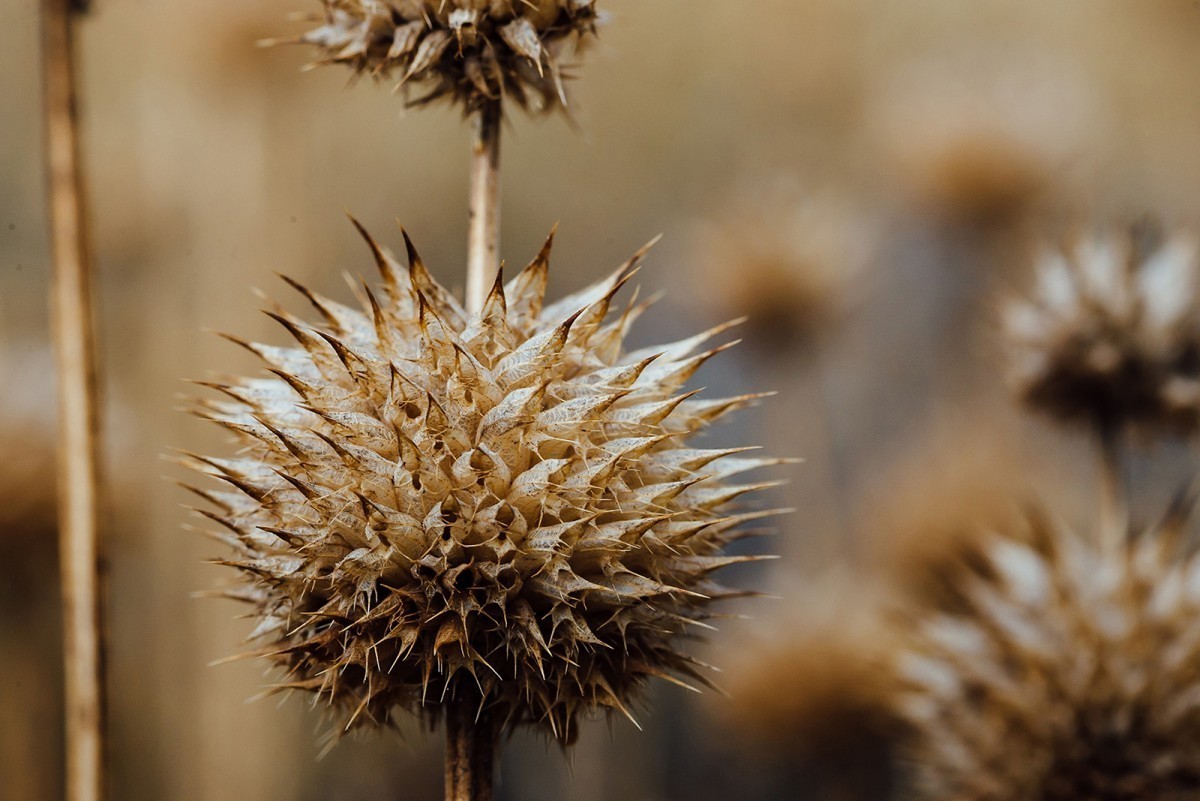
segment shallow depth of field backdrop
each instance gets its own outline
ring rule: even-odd
[[[754,655],[746,643],[800,636],[810,627],[864,616],[909,549],[922,550],[922,515],[954,514],[964,495],[1032,485],[1064,515],[1086,518],[1093,477],[1086,444],[1016,414],[1006,399],[991,338],[994,293],[1019,284],[1036,237],[1060,235],[1082,218],[1196,220],[1200,204],[1200,5],[1190,0],[760,0],[599,0],[610,19],[572,89],[577,126],[512,113],[504,144],[503,257],[522,265],[559,221],[551,290],[566,291],[612,268],[652,235],[666,234],[639,278],[644,291],[668,293],[633,338],[640,345],[748,313],[744,343],[697,378],[714,392],[776,390],[781,394],[712,435],[714,442],[762,442],[775,454],[805,457],[769,502],[797,507],[772,538],[745,546],[785,557],[730,577],[780,597],[744,603],[701,658],[731,668]],[[116,799],[413,799],[440,798],[440,738],[423,731],[346,741],[318,761],[320,717],[301,700],[247,702],[267,681],[254,661],[207,667],[233,652],[250,628],[232,604],[191,597],[228,577],[204,562],[221,548],[185,530],[187,494],[170,482],[182,472],[161,457],[173,448],[220,450],[221,433],[177,411],[189,379],[259,366],[206,328],[280,341],[252,289],[287,298],[278,270],[338,299],[350,296],[341,272],[372,277],[372,261],[342,214],[348,209],[393,247],[401,220],[440,280],[459,285],[465,257],[467,132],[453,109],[407,114],[385,84],[348,86],[341,69],[300,74],[304,49],[257,49],[256,39],[301,31],[286,13],[317,9],[316,0],[98,0],[81,33],[82,92],[97,260],[109,476],[111,741]],[[56,590],[50,490],[53,404],[46,299],[48,272],[40,133],[37,11],[31,0],[0,2],[0,440],[4,447],[0,476],[0,796],[50,800],[60,795]],[[572,755],[519,735],[505,754],[500,796],[507,799],[854,798],[821,765],[857,757],[863,774],[886,770],[869,752],[795,756],[787,775],[740,744],[734,698],[657,686],[639,732],[625,721],[591,723]],[[1134,497],[1134,514],[1149,515],[1186,476],[1183,453],[1155,461],[1155,491]],[[742,264],[759,250],[786,256]]]

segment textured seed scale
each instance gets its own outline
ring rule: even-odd
[[[526,109],[541,110],[565,107],[563,55],[574,52],[594,31],[597,19],[593,0],[323,0],[325,11],[322,25],[303,35],[298,41],[319,48],[321,56],[315,64],[345,64],[357,73],[398,79],[397,90],[420,84],[428,91],[411,101],[415,106],[444,98],[457,102],[470,112],[491,101],[507,99]]]
[[[309,325],[281,310],[270,312],[296,340],[295,348],[243,343],[266,362],[274,376],[211,384],[229,399],[206,402],[201,413],[236,432],[243,447],[235,459],[191,457],[192,465],[222,482],[224,489],[198,489],[216,508],[203,513],[222,524],[218,535],[236,554],[227,561],[248,580],[227,594],[252,605],[263,654],[287,670],[280,687],[309,691],[342,714],[341,729],[390,724],[398,707],[436,720],[446,703],[475,703],[504,725],[531,724],[567,743],[575,737],[577,716],[599,709],[627,714],[638,689],[651,677],[707,684],[702,665],[680,650],[679,640],[710,614],[710,601],[731,595],[711,575],[720,567],[754,558],[722,555],[741,523],[772,513],[729,510],[736,498],[770,485],[730,481],[730,477],[782,461],[689,446],[688,438],[728,412],[754,402],[755,395],[705,401],[682,389],[698,367],[725,347],[702,349],[724,326],[672,345],[627,353],[622,339],[645,305],[632,302],[610,316],[612,299],[634,272],[641,253],[607,279],[557,302],[543,303],[551,240],[533,262],[507,285],[498,279],[481,312],[471,315],[431,277],[409,242],[407,271],[360,229],[384,278],[380,296],[363,287],[362,310],[341,305],[293,284],[320,312],[321,325]]]
[[[1047,252],[1038,263],[1036,288],[1028,299],[1010,302],[1003,312],[1012,382],[1028,404],[1061,420],[1103,426],[1129,426],[1143,433],[1193,433],[1200,425],[1200,251],[1194,237],[1177,233],[1150,253],[1139,252],[1130,234],[1116,234],[1083,240],[1067,253]]]
[[[1146,534],[1118,552],[1108,554],[1046,523],[1039,523],[1036,546],[998,537],[987,552],[987,578],[958,579],[966,607],[924,623],[902,665],[910,686],[902,708],[922,736],[911,756],[925,798],[970,801],[1190,801],[1200,794],[1200,560],[1178,552],[1180,522]]]

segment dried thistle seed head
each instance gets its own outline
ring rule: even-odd
[[[566,107],[562,58],[593,34],[598,20],[594,0],[324,0],[324,24],[300,37],[298,42],[315,46],[321,53],[315,64],[345,64],[358,74],[398,78],[398,90],[419,84],[427,90],[409,103],[419,106],[444,97],[463,106],[468,112],[503,98],[532,111]]]
[[[770,349],[810,344],[828,330],[853,302],[855,290],[874,249],[876,233],[870,223],[846,201],[827,195],[808,194],[787,181],[758,181],[737,190],[712,223],[699,228],[694,238],[691,261],[704,273],[704,291],[697,300],[724,315],[746,314],[753,342]]]
[[[280,310],[271,312],[299,346],[246,345],[267,362],[275,376],[216,385],[230,399],[208,404],[204,414],[237,433],[245,449],[233,459],[196,458],[195,467],[224,482],[224,489],[201,491],[218,509],[205,513],[227,529],[221,533],[247,583],[229,594],[251,604],[264,654],[287,670],[281,688],[306,689],[345,714],[344,728],[389,724],[397,707],[435,720],[446,703],[474,703],[508,726],[526,722],[570,743],[579,715],[599,709],[623,711],[650,676],[707,683],[697,664],[676,643],[726,590],[712,580],[715,569],[752,558],[721,555],[742,521],[761,515],[729,513],[733,499],[769,485],[731,482],[729,477],[774,463],[742,452],[689,447],[689,436],[754,397],[701,400],[681,390],[690,375],[724,346],[698,352],[724,326],[664,347],[625,352],[622,338],[645,306],[632,303],[610,319],[613,296],[631,277],[641,253],[606,280],[554,303],[544,302],[550,244],[509,284],[497,282],[480,313],[470,315],[431,276],[409,243],[409,268],[404,270],[364,233],[385,281],[381,296],[364,289],[361,311],[326,299],[296,285],[323,317],[312,326]]]
[[[1034,495],[1034,488],[1055,482],[1055,477],[1038,468],[1019,432],[1004,415],[991,412],[978,403],[964,415],[942,413],[912,435],[911,444],[879,472],[878,479],[864,489],[855,530],[859,531],[865,560],[896,605],[920,604],[923,608],[960,609],[961,571],[982,568],[981,549],[992,529],[1010,530],[1019,526],[1023,518],[1021,504]],[[1066,493],[1057,487],[1056,501],[1062,506]],[[989,422],[980,426],[981,413]]]
[[[753,641],[738,648],[727,670],[726,686],[734,703],[723,704],[728,721],[740,735],[737,746],[751,756],[789,764],[810,773],[821,773],[828,782],[861,786],[862,779],[871,784],[888,771],[890,755],[903,727],[894,707],[898,686],[888,660],[898,638],[885,617],[883,600],[869,576],[841,571],[787,593],[792,611]],[[865,770],[871,777],[852,778]]]
[[[1138,247],[1131,233],[1114,233],[1082,240],[1065,253],[1047,252],[1038,261],[1036,286],[1030,298],[1008,302],[1003,319],[1009,352],[1011,380],[1024,402],[1059,419],[1107,427],[1130,426],[1146,434],[1192,434],[1200,424],[1200,308],[1197,239],[1179,232],[1154,248]]]
[[[1016,223],[1043,204],[1055,202],[1064,185],[1063,175],[1076,153],[1095,146],[1094,133],[1106,127],[1087,76],[1056,55],[1035,48],[1024,51],[983,47],[952,53],[933,53],[893,69],[870,99],[868,132],[876,143],[891,183],[906,193],[926,212],[951,223],[988,226]]]
[[[44,601],[45,588],[55,581],[57,531],[56,424],[53,405],[45,403],[47,396],[53,396],[53,374],[46,366],[53,363],[53,353],[45,343],[11,339],[0,348],[0,383],[5,389],[0,405],[0,448],[6,457],[0,471],[0,560],[13,567],[0,588],[0,602],[8,613],[23,613]]]
[[[973,579],[962,588],[973,604],[962,612],[925,619],[901,665],[908,683],[902,710],[920,732],[911,754],[925,798],[970,801],[1079,801],[1184,801],[1200,793],[1200,712],[1196,705],[1200,640],[1200,558],[1177,554],[1178,523],[1150,532],[1121,550],[1106,553],[1055,526],[1035,521],[1032,545],[997,535],[987,551],[995,579]]]

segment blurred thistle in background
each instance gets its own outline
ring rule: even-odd
[[[916,433],[913,441],[864,493],[855,527],[862,545],[862,581],[869,581],[896,608],[958,609],[962,606],[960,572],[975,572],[981,565],[982,550],[991,530],[1012,530],[1022,517],[1022,507],[1032,501],[1039,486],[1053,485],[1055,477],[1037,462],[1034,444],[1013,422],[992,411],[987,428],[965,414],[945,412],[936,423]],[[1072,509],[1069,497],[1057,498],[1062,509]]]
[[[1077,66],[1050,51],[1019,45],[1004,48],[992,44],[973,49],[928,55],[903,66],[885,80],[872,97],[871,133],[888,156],[889,169],[912,201],[949,224],[1010,227],[1064,200],[1062,192],[1076,153],[1092,148],[1101,113],[1093,88]]]
[[[725,749],[739,761],[754,766],[743,774],[755,798],[813,797],[857,801],[892,797],[899,779],[898,748],[908,728],[895,705],[899,684],[889,662],[899,640],[889,621],[887,596],[864,585],[863,577],[844,570],[830,573],[791,591],[786,612],[778,613],[751,634],[737,637],[737,648],[727,668],[725,687],[734,701],[714,709],[716,723],[734,734]]]
[[[54,799],[62,794],[62,735],[56,723],[62,716],[60,700],[62,668],[61,613],[57,589],[57,512],[55,486],[55,424],[52,405],[46,401],[53,396],[52,354],[42,342],[12,338],[0,350],[0,386],[6,388],[0,400],[0,448],[4,454],[0,494],[0,559],[7,568],[0,590],[0,705],[7,711],[0,727],[0,785],[11,798]]]
[[[1177,231],[1162,239],[1151,232],[1112,231],[1080,237],[1063,251],[1046,249],[1037,262],[1035,287],[1026,299],[1010,300],[1003,310],[1009,348],[1011,381],[1020,397],[1031,407],[1071,424],[1081,423],[1103,431],[1134,429],[1146,437],[1164,432],[1191,435],[1200,423],[1200,245],[1192,233]]]
[[[1186,511],[1177,508],[1161,525],[1112,552],[1046,519],[1032,518],[1019,539],[998,534],[986,546],[992,578],[964,577],[961,591],[969,606],[959,612],[916,618],[912,644],[900,659],[901,674],[910,685],[902,694],[902,710],[920,734],[909,753],[921,798],[978,801],[1113,799],[1189,800],[1200,788],[1200,710],[1197,706],[1196,666],[1200,659],[1197,584],[1200,562],[1179,550]]]
[[[744,318],[750,346],[763,355],[792,356],[796,349],[819,347],[818,338],[835,326],[852,308],[878,234],[867,215],[854,209],[851,202],[818,192],[806,193],[795,179],[780,177],[747,182],[731,189],[721,206],[696,224],[691,236],[689,262],[696,272],[696,280],[690,287],[696,302],[715,317]]]

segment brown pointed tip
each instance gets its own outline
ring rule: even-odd
[[[252,343],[231,334],[219,331],[211,331],[218,336],[238,346],[243,348],[256,355],[260,355]]]
[[[646,255],[649,251],[661,241],[664,235],[660,233],[651,239],[635,252],[629,261],[630,266],[638,264]]]
[[[502,261],[497,271],[495,279],[486,299],[485,304],[485,308],[498,302],[503,308],[506,304],[506,298],[504,290],[504,262]]]
[[[617,271],[616,285],[619,287],[632,278],[640,268],[641,262],[649,251],[662,239],[663,235],[659,234],[653,238],[636,251]]]
[[[378,244],[367,230],[364,224],[360,223],[358,218],[353,215],[347,210],[342,210],[346,212],[346,216],[362,238],[362,241],[366,242],[368,247],[370,247],[372,252],[378,252],[380,248]]]
[[[550,258],[554,242],[558,227],[558,223],[556,222],[545,240],[538,253],[522,270],[522,274],[538,272],[546,272],[549,266]]]
[[[410,270],[424,267],[423,263],[409,235],[404,227],[400,225],[400,230],[405,244],[406,252],[409,263]]]
[[[560,324],[559,329],[564,334],[568,334],[574,324],[587,309],[585,308],[577,311],[567,318]]]
[[[281,314],[269,309],[261,309],[263,313],[282,326],[298,341],[303,343],[306,332],[305,332],[294,322]]]
[[[428,318],[434,314],[431,304],[425,294],[418,289],[415,293],[418,306],[418,319],[420,324],[423,328],[427,325]]]
[[[274,271],[275,276],[287,284],[288,286],[304,295],[307,299],[311,294],[310,291],[296,280],[281,271]]]
[[[556,221],[545,239],[537,257],[536,261],[542,263],[548,263],[555,239],[560,223]]]
[[[744,341],[741,337],[713,348],[708,352],[712,355],[716,355],[732,348],[740,344]]]
[[[365,227],[348,209],[344,209],[343,212],[361,237],[374,248],[375,244],[372,237]]]
[[[378,271],[387,285],[395,286],[396,277],[389,263],[389,258],[383,249],[362,224],[347,210],[345,214],[356,230],[359,235],[371,250]]]
[[[198,379],[193,379],[183,378],[182,381],[189,384],[215,390],[221,392],[225,392],[233,387],[229,384]]]

